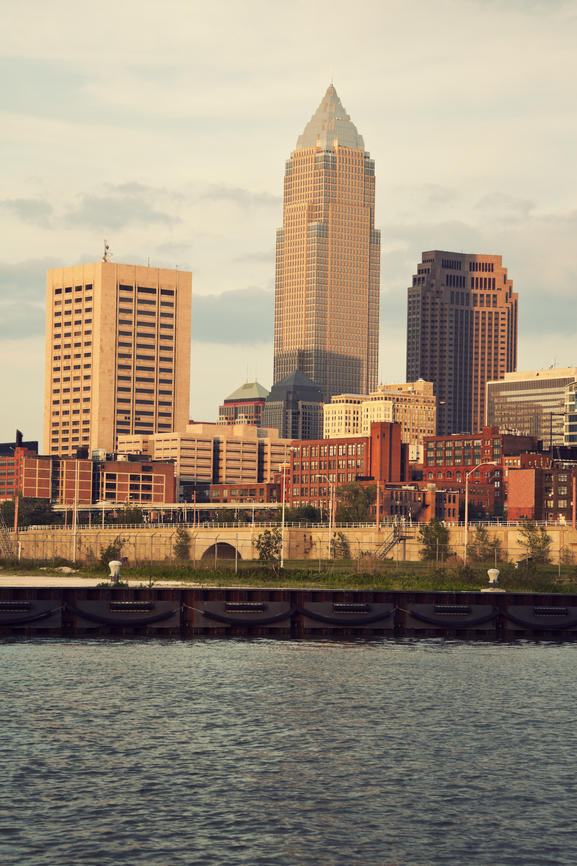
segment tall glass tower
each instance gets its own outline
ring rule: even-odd
[[[380,233],[374,226],[375,186],[374,162],[365,150],[363,139],[345,111],[332,83],[315,114],[307,125],[286,165],[284,185],[283,227],[277,231],[274,346],[274,383],[298,369],[320,386],[327,401],[334,395],[342,393],[368,393],[377,387],[378,367],[380,269]]]

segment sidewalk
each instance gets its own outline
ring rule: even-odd
[[[0,570],[0,587],[80,587],[84,588],[96,586],[106,580],[105,576],[86,578],[73,574],[68,575],[56,574],[41,576],[27,576],[6,574]],[[187,583],[163,581],[156,584],[156,588],[187,587],[195,585]],[[149,582],[142,578],[127,581],[131,587],[137,587],[143,583],[147,587]]]

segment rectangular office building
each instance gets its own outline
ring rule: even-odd
[[[119,434],[147,434],[161,432],[185,431],[189,412],[192,276],[190,272],[102,262],[49,270],[47,277],[46,357],[44,432],[44,453],[52,455],[73,455],[78,448],[116,450]]]

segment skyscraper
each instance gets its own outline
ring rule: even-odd
[[[506,372],[515,371],[517,358],[518,295],[512,291],[512,281],[507,278],[507,269],[502,267],[502,256],[463,254],[435,250],[423,253],[408,294],[407,353],[407,381],[415,381],[420,377],[434,383],[434,393],[437,399],[437,436],[466,432],[474,433],[482,429],[485,421],[485,394],[487,381],[503,379]]]
[[[277,231],[274,347],[274,383],[298,369],[320,386],[326,400],[339,393],[367,393],[377,387],[378,367],[380,252],[380,233],[374,226],[375,186],[374,162],[365,150],[364,141],[344,109],[332,83],[315,114],[307,125],[286,165],[284,185],[283,227]]]
[[[45,377],[44,450],[46,454],[74,454],[78,448],[115,450],[118,434],[186,431],[189,410],[192,274],[187,272],[102,262],[51,270],[47,274],[46,368]]]

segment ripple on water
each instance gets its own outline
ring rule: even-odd
[[[0,641],[2,713],[0,804],[0,853],[2,861],[20,866],[150,864],[341,864],[367,866],[510,866],[573,864],[577,858],[573,821],[575,806],[575,644],[483,644],[452,641],[279,641],[259,639],[177,641],[20,639]]]

